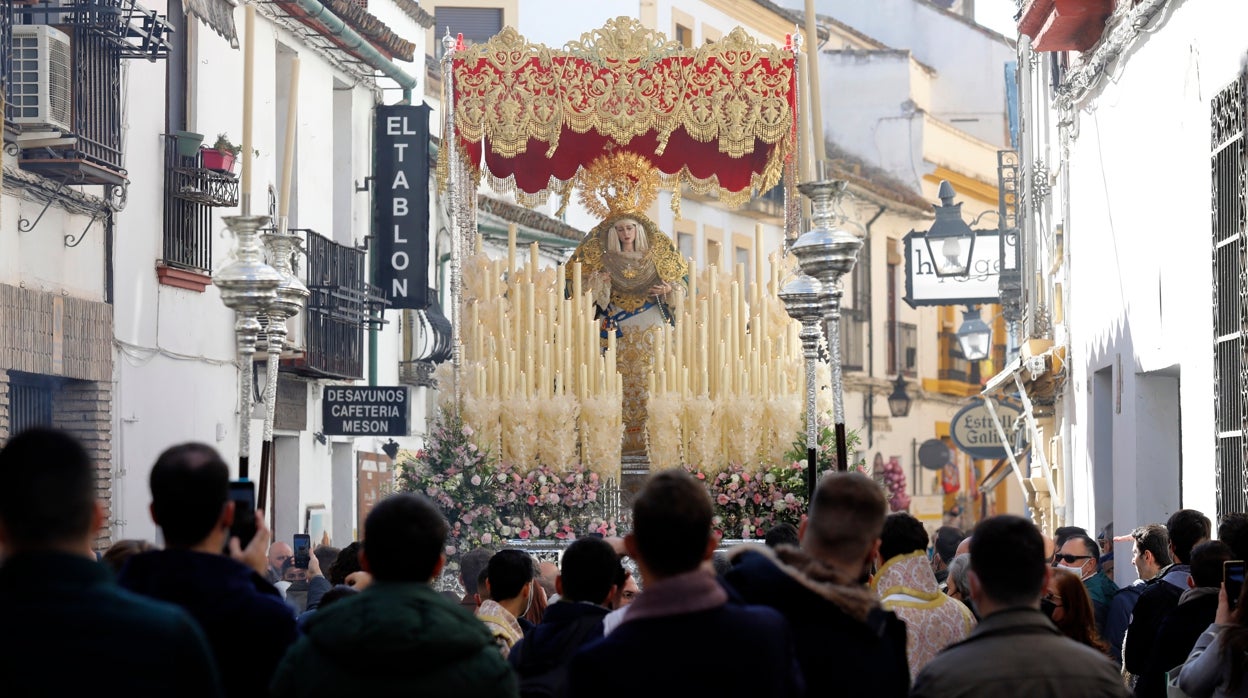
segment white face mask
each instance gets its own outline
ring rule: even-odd
[[[1084,572],[1084,566],[1079,564],[1070,564],[1062,562],[1058,565],[1064,569],[1068,570],[1080,576],[1081,581],[1084,581],[1093,575]]]

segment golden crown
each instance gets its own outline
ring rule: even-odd
[[[656,167],[644,156],[626,151],[615,151],[599,157],[578,172],[576,182],[580,203],[594,216],[604,219],[627,213],[641,213],[649,207],[657,195],[661,178]]]

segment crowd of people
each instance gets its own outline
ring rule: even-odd
[[[982,520],[969,534],[947,525],[930,536],[923,523],[906,513],[890,513],[880,486],[860,473],[829,473],[820,480],[801,524],[770,530],[764,543],[719,551],[705,486],[679,469],[652,474],[633,503],[633,530],[620,540],[588,535],[569,544],[556,564],[513,548],[471,550],[458,560],[463,595],[436,591],[431,583],[445,573],[448,521],[422,494],[396,493],[375,504],[365,521],[362,540],[340,549],[319,546],[300,564],[287,543],[273,540],[261,512],[255,512],[256,535],[245,543],[229,536],[236,511],[228,496],[229,469],[214,448],[201,444],[174,445],[150,469],[151,513],[163,545],[124,540],[96,555],[105,509],[97,499],[96,469],[81,444],[62,432],[37,428],[12,437],[0,452],[0,625],[0,686],[5,695],[63,695],[78,691],[125,695],[254,696],[382,695],[463,696],[920,696],[1102,697],[1134,696],[1248,696],[1248,618],[1240,619],[1244,592],[1227,597],[1223,564],[1248,557],[1248,513],[1224,516],[1215,533],[1208,516],[1186,509],[1130,532],[1137,581],[1119,590],[1107,573],[1115,538],[1067,526],[1050,539],[1026,519],[1005,515]]]

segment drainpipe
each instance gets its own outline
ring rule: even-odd
[[[404,102],[411,104],[413,90],[417,85],[417,80],[405,72],[390,59],[386,57],[365,39],[317,0],[294,0],[297,5],[311,18],[316,20],[326,27],[330,33],[339,39],[348,50],[358,53],[367,65],[376,69],[402,86]]]

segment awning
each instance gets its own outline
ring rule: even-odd
[[[183,0],[184,13],[189,16],[193,15],[197,17],[230,43],[232,48],[238,48],[239,46],[233,15],[235,4],[234,0]]]
[[[989,411],[995,429],[1004,443],[1012,443],[995,409],[996,401],[1007,396],[1012,398],[1016,396],[1022,407],[1021,423],[1014,426],[1026,430],[1028,444],[1017,451],[1007,450],[1007,460],[1027,497],[1028,507],[1043,509],[1037,519],[1052,522],[1052,505],[1050,497],[1056,490],[1053,486],[1045,445],[1036,414],[1036,402],[1051,405],[1064,385],[1066,348],[1041,340],[1031,340],[1021,348],[1020,355],[1012,361],[999,373],[988,380],[981,394]],[[1022,464],[1027,459],[1026,468]]]

